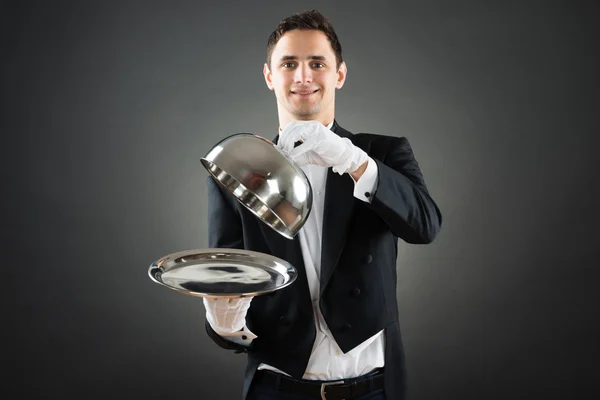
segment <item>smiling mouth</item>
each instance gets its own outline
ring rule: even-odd
[[[290,91],[294,94],[301,95],[308,95],[316,93],[319,90],[317,89],[318,90],[306,91]]]

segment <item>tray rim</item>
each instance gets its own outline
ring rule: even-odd
[[[193,297],[214,298],[229,298],[252,297],[270,293],[284,288],[292,284],[298,278],[298,271],[294,266],[285,260],[269,254],[250,250],[233,248],[200,248],[180,251],[168,254],[155,260],[148,269],[148,275],[152,281],[171,290]],[[171,286],[162,281],[160,277],[163,273],[176,268],[184,268],[183,264],[178,264],[173,261],[186,256],[205,254],[211,253],[224,253],[245,255],[277,263],[285,267],[289,279],[284,283],[272,289],[259,291],[249,292],[211,293],[202,293]],[[275,270],[281,277],[281,271]],[[193,264],[198,266],[198,263]]]

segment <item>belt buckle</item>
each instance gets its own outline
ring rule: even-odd
[[[325,382],[321,383],[321,387],[320,391],[321,397],[322,400],[327,400],[325,391],[325,387],[329,386],[336,385],[344,384],[344,380],[340,380],[342,381],[329,382]],[[345,399],[341,399],[339,400],[343,400]]]

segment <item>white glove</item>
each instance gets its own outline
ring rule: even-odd
[[[353,145],[349,139],[340,137],[318,121],[302,121],[294,120],[287,124],[281,134],[277,146],[300,166],[310,164],[333,167],[333,171],[341,174],[354,172],[368,159],[368,155],[361,149]],[[304,142],[294,149],[294,144],[298,141]]]
[[[206,310],[206,318],[213,329],[218,333],[231,333],[240,331],[244,327],[245,323],[246,315],[253,297],[242,297],[240,298],[203,298],[203,302]]]

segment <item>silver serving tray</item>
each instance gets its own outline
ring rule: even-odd
[[[293,266],[284,260],[267,254],[246,250],[223,248],[214,248],[210,249],[188,250],[167,255],[157,260],[149,267],[148,274],[153,281],[168,288],[190,296],[231,298],[255,296],[279,290],[291,284],[297,277],[297,271]]]

